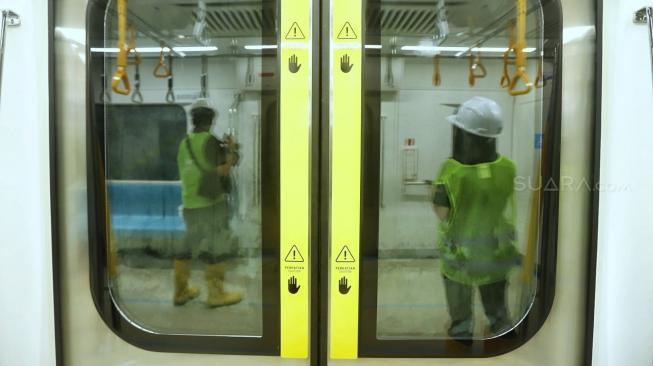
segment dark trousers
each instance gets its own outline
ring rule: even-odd
[[[454,338],[471,338],[473,325],[472,298],[473,286],[462,284],[451,280],[443,276],[449,313],[451,318],[451,325],[448,331],[449,335]],[[507,281],[504,280],[499,282],[478,286],[481,297],[481,301],[486,315],[490,324],[490,330],[497,335],[508,328],[512,325],[509,318],[507,310],[505,297],[506,293]]]

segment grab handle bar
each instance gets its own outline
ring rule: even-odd
[[[6,30],[7,26],[19,26],[21,22],[19,15],[10,10],[2,10],[0,24],[0,93],[1,95],[2,77],[4,54],[5,48]]]
[[[636,12],[634,18],[634,24],[647,24],[649,32],[649,46],[651,54],[651,67],[653,72],[653,7],[644,7]]]

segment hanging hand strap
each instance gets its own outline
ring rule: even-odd
[[[526,0],[517,0],[517,41],[514,50],[516,56],[515,63],[517,70],[511,80],[509,87],[509,94],[512,96],[516,96],[528,94],[532,90],[532,85],[529,80],[526,69],[527,62],[524,50],[526,46]],[[525,85],[523,89],[515,89],[520,82],[521,81]]]
[[[164,52],[165,47],[162,43],[161,48],[160,55],[158,63],[153,72],[154,77],[161,79],[167,78],[171,76],[171,71],[167,65],[166,64]]]
[[[537,76],[535,82],[534,81],[535,88],[539,89],[544,87],[545,83],[544,81],[543,70],[543,60],[541,59],[539,60],[538,61],[538,65]]]
[[[100,95],[100,102],[103,103],[107,103],[111,102],[111,94],[108,88],[108,86],[106,82],[106,77],[103,73],[101,76],[102,92]]]
[[[509,65],[514,65],[515,61],[510,57],[512,52],[514,51],[516,45],[515,22],[511,21],[508,26],[509,40],[509,46],[503,56],[503,71],[501,79],[500,84],[502,88],[508,88],[510,85],[511,79],[509,71]]]
[[[127,0],[118,0],[117,4],[118,24],[118,44],[119,52],[117,62],[117,69],[112,79],[112,87],[113,91],[119,94],[126,95],[130,93],[131,89],[128,76],[126,69],[128,55],[129,51],[125,41],[126,37],[127,9]]]
[[[136,33],[135,29],[133,25],[129,25],[128,29],[129,31],[128,51],[130,55],[132,52],[134,55],[134,61],[128,60],[128,64],[131,65],[140,65],[141,63],[141,56],[136,47]]]
[[[172,56],[169,56],[169,63],[168,61],[169,67],[168,88],[168,90],[166,96],[166,102],[171,103],[175,103],[176,99],[174,93],[174,76],[172,70]]]
[[[434,68],[433,73],[432,82],[434,86],[440,86],[441,84],[440,62],[440,56],[436,54],[433,58],[433,66]]]
[[[132,93],[132,97],[131,99],[133,103],[138,104],[142,104],[143,102],[143,98],[142,94],[140,90],[141,83],[140,78],[140,66],[139,64],[135,64],[135,71],[134,80],[135,80],[134,87],[135,85],[134,93]]]
[[[202,56],[201,60],[202,66],[202,71],[200,79],[200,97],[203,98],[207,98],[208,96],[208,60],[206,56]]]
[[[480,55],[475,56],[470,53],[469,60],[469,85],[474,87],[476,79],[485,78],[487,75],[487,71],[485,67],[481,61]]]
[[[531,84],[527,73],[525,67],[518,67],[517,71],[513,77],[510,84],[509,89],[509,94],[512,96],[518,96],[528,94],[532,89],[532,84]],[[525,85],[525,89],[516,89],[517,85],[521,81]]]
[[[504,53],[503,60],[503,71],[502,76],[500,82],[501,87],[503,88],[507,88],[509,87],[511,82],[511,78],[509,72],[509,65],[514,65],[514,61],[510,60],[510,56],[511,50],[509,50]]]

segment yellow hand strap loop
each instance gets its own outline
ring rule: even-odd
[[[487,75],[487,71],[485,67],[481,61],[480,55],[473,56],[475,55],[470,54],[469,59],[469,85],[474,87],[476,79],[485,78]]]
[[[112,87],[113,91],[119,94],[127,95],[131,92],[131,88],[127,72],[125,66],[117,66],[117,70],[112,79]],[[121,85],[122,82],[122,87]]]
[[[511,80],[509,87],[509,94],[512,96],[524,95],[529,93],[532,89],[532,85],[529,80],[526,70],[527,61],[524,52],[526,45],[526,0],[517,0],[517,41],[515,45],[514,50],[516,56],[515,61],[515,65],[517,69]],[[515,89],[517,85],[521,80],[525,85],[525,89]]]
[[[509,65],[513,65],[516,63],[510,58],[510,54],[514,50],[510,49],[504,53],[503,60],[503,71],[502,76],[500,82],[501,88],[506,88],[510,87],[511,79],[509,71]]]
[[[172,75],[170,69],[166,64],[166,62],[164,53],[164,49],[165,49],[164,45],[161,45],[161,50],[159,59],[158,63],[153,72],[154,77],[161,79],[168,78]]]
[[[532,84],[530,83],[528,75],[524,67],[518,67],[517,71],[513,77],[509,86],[509,94],[512,96],[518,96],[528,94],[532,89]],[[516,89],[517,85],[521,80],[525,86],[524,89]]]
[[[433,66],[434,68],[432,80],[432,84],[435,86],[440,86],[441,84],[440,62],[440,56],[436,54],[433,58]]]
[[[131,89],[128,76],[126,69],[128,54],[129,51],[125,42],[127,17],[127,0],[118,0],[117,6],[118,20],[118,44],[119,52],[117,62],[117,69],[112,79],[112,87],[113,91],[119,94],[126,95],[130,93]]]
[[[508,26],[509,40],[509,46],[503,56],[503,71],[502,76],[500,82],[501,88],[507,88],[510,86],[511,80],[509,69],[509,65],[515,65],[515,60],[510,57],[511,53],[515,52],[516,37],[515,32],[515,24],[512,20]]]

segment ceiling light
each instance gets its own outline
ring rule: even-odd
[[[436,46],[402,46],[400,50],[405,51],[432,52],[460,52],[463,54],[469,51],[473,52],[492,53],[503,53],[509,50],[505,47],[475,47],[470,49],[469,47],[458,47]],[[536,51],[536,48],[524,48],[524,53],[531,53]]]
[[[174,47],[172,48],[174,52],[182,53],[185,52],[210,52],[217,51],[219,47],[211,46],[189,46],[185,47]],[[151,53],[170,52],[170,48],[166,47],[137,47],[136,51],[140,53]],[[91,52],[106,53],[118,53],[120,48],[91,48]]]
[[[159,53],[163,51],[164,52],[168,52],[171,50],[167,47],[162,47],[164,48],[158,47],[137,47],[136,50],[137,52],[142,53]]]
[[[120,49],[116,48],[91,48],[91,52],[98,53],[118,53]]]
[[[218,47],[214,46],[188,46],[184,47],[173,47],[174,52],[209,52],[218,51]]]
[[[247,50],[257,50],[272,49],[276,49],[277,47],[277,45],[247,45],[243,47]]]

